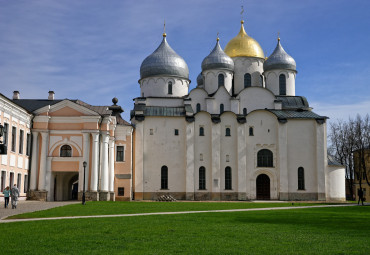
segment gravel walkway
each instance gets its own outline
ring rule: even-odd
[[[142,213],[132,214],[127,214],[105,215],[78,216],[59,217],[41,218],[17,219],[6,220],[2,219],[0,220],[0,224],[3,223],[22,222],[31,221],[59,220],[64,219],[75,219],[98,218],[122,217],[146,216],[153,215],[164,215],[185,214],[202,213],[223,212],[221,213],[230,212],[235,212],[256,211],[279,210],[302,209],[315,208],[336,207],[359,206],[356,204],[339,204],[335,205],[328,205],[306,206],[282,207],[259,208],[241,209],[220,210],[198,211],[191,211],[169,212]],[[54,206],[50,206],[49,208],[65,205],[71,203],[77,203],[75,202],[42,202],[40,203],[55,204]]]
[[[4,208],[4,203],[3,201],[0,205],[0,219],[6,218],[6,217],[18,214],[43,210],[66,205],[75,203],[79,203],[81,202],[72,201],[52,202],[29,201],[18,201],[18,205],[16,209],[11,209],[11,204],[9,201],[9,205],[7,209]]]

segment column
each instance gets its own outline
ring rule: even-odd
[[[85,175],[85,191],[89,190],[88,189],[89,171],[89,158],[90,144],[89,137],[90,139],[90,134],[88,133],[83,133],[83,161],[86,161],[88,164],[86,168]],[[83,190],[83,173],[84,171],[83,166],[81,161],[81,165],[79,173],[79,191],[82,192]]]
[[[32,149],[31,166],[30,185],[30,190],[36,190],[37,188],[37,171],[38,173],[37,165],[37,161],[39,157],[37,149],[38,147],[38,138],[39,132],[35,131],[33,131],[32,134],[33,137],[32,142]]]
[[[109,134],[103,134],[102,137],[102,152],[101,150],[102,157],[101,168],[102,166],[101,173],[101,191],[104,192],[108,192],[109,187],[108,182],[108,148],[109,138]]]
[[[246,124],[237,124],[237,158],[238,174],[237,178],[238,182],[238,199],[241,200],[245,200],[247,199],[246,195],[247,191],[247,180],[246,173],[247,169],[246,162],[247,151],[246,144],[247,146],[246,139]]]
[[[109,192],[114,192],[114,150],[115,144],[113,136],[110,140],[109,138],[109,168]]]
[[[195,200],[195,175],[194,177],[195,172],[194,167],[195,169],[194,160],[194,135],[195,137],[194,128],[195,122],[190,123],[186,122],[186,199],[189,200]]]
[[[41,149],[40,162],[39,181],[39,185],[38,189],[41,190],[45,190],[46,169],[47,164],[46,159],[47,161],[48,149],[48,143],[49,133],[47,132],[41,132],[42,142]]]
[[[90,188],[92,192],[97,192],[98,171],[98,167],[99,153],[98,155],[99,147],[99,134],[97,131],[96,133],[92,133],[92,145],[93,143],[92,152],[92,158],[91,163],[92,161],[91,172],[91,179]]]

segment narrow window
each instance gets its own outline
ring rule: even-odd
[[[224,104],[220,104],[220,113],[221,115],[224,111]]]
[[[20,173],[17,175],[17,187],[20,191],[21,187],[21,177],[22,177]]]
[[[305,188],[304,173],[304,169],[303,167],[299,167],[298,170],[298,190],[304,190]]]
[[[251,75],[248,73],[247,72],[244,76],[244,88],[251,87]]]
[[[166,166],[162,166],[161,169],[161,189],[168,189],[168,167]]]
[[[247,108],[243,108],[243,115],[247,115]]]
[[[249,136],[254,136],[254,131],[253,127],[249,127]]]
[[[153,129],[150,129],[150,135],[153,135]]]
[[[203,161],[203,154],[200,154],[200,161]]]
[[[5,188],[6,178],[6,173],[5,171],[1,171],[1,191],[2,193]]]
[[[116,157],[116,161],[121,162],[125,161],[124,160],[124,146],[117,146]]]
[[[279,77],[279,94],[282,95],[286,95],[286,76],[283,74],[282,73]]]
[[[72,155],[72,150],[71,146],[67,145],[63,145],[61,148],[60,153],[60,157],[71,157]]]
[[[218,77],[218,87],[224,86],[224,75],[223,74],[219,74]]]
[[[263,86],[263,77],[264,76],[260,75],[260,84],[262,88]]]
[[[14,152],[15,152],[16,148],[16,127],[12,127],[12,144],[11,151]]]
[[[28,175],[25,175],[24,178],[24,192],[25,194],[28,190]]]
[[[31,134],[28,133],[27,135],[26,148],[26,155],[28,156],[30,155],[31,145]]]
[[[179,135],[179,130],[177,129],[174,130],[174,135],[177,136]]]
[[[124,196],[124,187],[118,187],[118,196]]]
[[[20,130],[19,141],[19,154],[23,154],[23,145],[24,135],[24,131],[22,130]]]
[[[9,187],[13,187],[14,183],[14,174],[15,173],[11,172],[9,178]]]
[[[200,103],[197,103],[196,108],[196,112],[200,112],[201,111],[201,107]]]
[[[172,83],[170,80],[168,83],[168,94],[172,94]]]
[[[204,127],[200,127],[199,130],[199,136],[204,136]]]
[[[273,167],[273,154],[270,150],[266,149],[261,149],[257,154],[257,167]]]
[[[225,135],[226,136],[231,136],[231,133],[230,128],[226,128]]]
[[[232,176],[231,169],[230,167],[226,167],[225,170],[225,190],[231,190],[232,188]]]
[[[7,146],[8,142],[8,137],[9,127],[8,123],[4,123],[4,127],[3,140],[3,144]]]
[[[205,190],[206,188],[206,172],[204,167],[200,167],[199,170],[199,190]]]

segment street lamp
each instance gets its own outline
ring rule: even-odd
[[[82,205],[85,205],[85,172],[87,164],[86,160],[85,162],[84,160],[83,165],[84,170],[83,177],[83,192],[82,201]]]

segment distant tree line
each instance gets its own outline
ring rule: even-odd
[[[351,197],[353,198],[353,185],[356,180],[362,189],[362,183],[366,183],[370,186],[370,119],[368,113],[364,118],[359,115],[354,118],[349,117],[348,121],[338,120],[330,124],[329,131],[329,153],[340,163],[345,166],[346,172],[346,183],[349,188]]]

